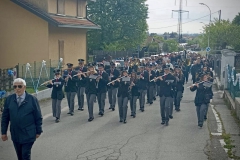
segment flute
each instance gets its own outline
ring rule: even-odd
[[[213,82],[207,81],[203,81],[192,85],[186,88],[190,88],[197,85],[198,84],[205,83],[203,82],[211,83]]]
[[[108,85],[112,84],[113,82],[118,81],[118,80],[123,78],[124,77],[126,77],[124,76],[119,78],[117,78],[117,79],[112,81],[107,84]]]
[[[83,72],[81,73],[85,74],[89,72],[91,71],[86,71],[88,72]],[[77,73],[76,75],[72,76],[74,77],[79,76]]]
[[[157,77],[149,81],[152,82],[156,80],[161,77],[166,76],[168,74],[164,74],[164,75]]]
[[[50,82],[51,81],[56,80],[54,79],[46,81],[39,86],[41,86],[46,84]]]

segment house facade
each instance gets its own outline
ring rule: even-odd
[[[43,60],[59,60],[59,58],[63,58],[63,63],[72,63],[76,66],[78,58],[86,59],[87,55],[86,36],[88,29],[100,29],[100,27],[88,19],[87,20],[86,11],[87,0],[0,0],[0,41],[0,68],[13,67],[19,63],[22,64],[35,62],[40,62]]]

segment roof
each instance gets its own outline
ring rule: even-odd
[[[99,26],[90,20],[86,18],[87,19],[80,19],[75,17],[69,16],[60,16],[48,13],[35,6],[24,0],[11,0],[11,1],[27,10],[32,13],[48,22],[48,23],[57,27],[77,28],[92,29],[101,29],[100,26]]]

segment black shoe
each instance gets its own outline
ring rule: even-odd
[[[98,115],[101,115],[101,112],[99,112]]]
[[[198,125],[199,127],[200,130],[203,126],[204,125]]]
[[[153,100],[155,101],[156,99],[154,96]]]
[[[123,123],[126,124],[127,122],[128,121],[124,120]]]
[[[132,113],[130,116],[134,116]]]
[[[75,114],[73,112],[69,114],[72,116]]]
[[[171,115],[168,116],[170,117],[168,118],[173,119],[173,116]]]
[[[112,109],[111,105],[109,108],[110,109]]]
[[[146,110],[142,109],[140,110],[143,112]]]
[[[60,122],[60,119],[58,118],[56,118],[55,122],[58,123]]]
[[[87,120],[90,122],[95,118],[91,117]]]
[[[177,112],[181,111],[179,110],[181,109],[176,109]]]
[[[166,121],[165,124],[167,127],[169,125],[168,121]]]
[[[149,102],[146,102],[146,104],[149,104]]]
[[[112,111],[115,111],[115,108],[112,108]]]
[[[133,118],[137,117],[135,116],[137,115],[133,115]]]
[[[123,122],[123,120],[118,121],[121,122]]]
[[[104,114],[105,113],[100,113],[100,116],[103,116]]]
[[[71,114],[70,110],[67,114]]]
[[[204,116],[204,120],[207,120],[207,118],[208,117]]]
[[[80,108],[80,111],[84,111],[84,108]]]
[[[150,105],[154,104],[152,103],[154,102],[150,102]]]
[[[164,125],[165,123],[165,121],[162,121],[161,124]]]

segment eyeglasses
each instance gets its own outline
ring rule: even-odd
[[[13,87],[14,89],[19,88],[20,89],[24,86],[20,85],[14,85]]]

